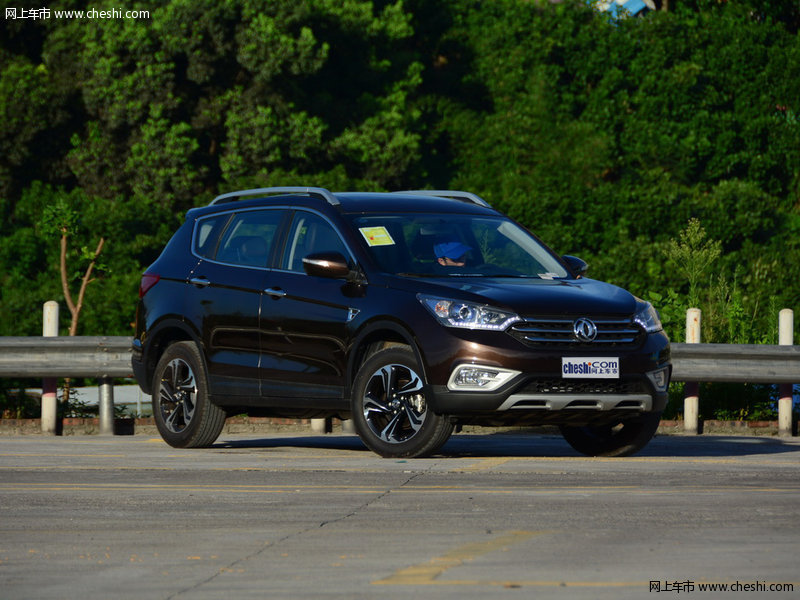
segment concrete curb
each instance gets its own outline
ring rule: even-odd
[[[310,419],[290,419],[243,417],[232,417],[227,419],[222,433],[278,432],[285,431],[300,431],[310,429]],[[159,436],[158,432],[153,418],[117,418],[114,423],[115,435],[142,435]],[[99,434],[100,428],[99,418],[62,418],[59,423],[58,434],[62,436]],[[0,435],[30,435],[41,434],[41,419],[0,419]]]

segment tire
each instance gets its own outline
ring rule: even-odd
[[[426,401],[423,380],[413,352],[406,346],[394,346],[377,352],[368,357],[358,371],[354,383],[351,403],[354,425],[359,436],[365,445],[380,456],[388,458],[423,457],[436,452],[449,439],[454,427],[447,416],[435,414]]]
[[[645,447],[655,434],[661,418],[661,412],[647,414],[637,419],[627,420],[615,425],[577,427],[565,426],[560,427],[561,432],[566,441],[577,451],[588,456],[600,456],[613,457],[630,456]]]
[[[224,425],[226,416],[225,411],[213,404],[209,399],[207,378],[202,357],[196,345],[190,342],[178,342],[170,345],[165,351],[157,364],[154,376],[152,401],[154,418],[161,437],[171,446],[182,448],[194,448],[210,446],[218,437]]]

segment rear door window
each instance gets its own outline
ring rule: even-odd
[[[273,209],[249,211],[234,214],[222,235],[213,258],[220,262],[245,266],[264,267],[268,265],[269,257],[286,211]]]

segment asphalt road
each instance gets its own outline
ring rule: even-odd
[[[658,437],[636,458],[590,459],[577,456],[558,436],[510,434],[454,436],[438,457],[405,461],[380,459],[349,435],[288,435],[225,436],[210,450],[176,450],[151,437],[0,437],[0,597],[4,600],[46,598],[182,599],[299,598],[530,598],[601,599],[677,597],[722,598],[800,598],[800,440],[756,437]],[[727,593],[702,590],[709,583],[730,585]],[[771,591],[777,584],[793,591]]]

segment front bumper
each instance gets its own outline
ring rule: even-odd
[[[455,360],[435,363],[429,370],[430,401],[437,413],[450,415],[456,420],[468,420],[472,417],[485,416],[497,421],[542,423],[607,422],[663,411],[668,401],[668,385],[671,374],[669,340],[662,332],[648,335],[640,346],[633,348],[597,349],[586,348],[570,352],[553,348],[523,348],[507,335],[483,336],[483,345],[475,339],[461,340],[449,335],[449,354]],[[562,358],[574,356],[616,357],[619,363],[619,376],[612,379],[573,378],[562,374]],[[514,371],[515,376],[496,389],[482,391],[462,390],[453,385],[454,373],[463,365]],[[448,343],[447,337],[442,336],[442,343]]]

